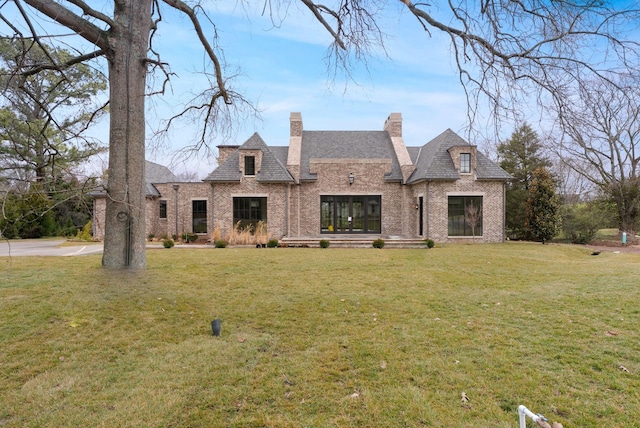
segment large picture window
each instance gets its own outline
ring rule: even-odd
[[[483,196],[448,196],[448,236],[482,236],[483,232],[483,218],[482,214],[483,208]],[[475,216],[469,215],[465,218],[466,209],[468,214],[475,212]]]
[[[207,233],[207,200],[192,200],[192,233]]]
[[[244,228],[251,224],[255,231],[255,227],[259,221],[266,223],[267,221],[267,197],[235,197],[233,200],[233,216],[234,226],[240,222],[240,227]]]

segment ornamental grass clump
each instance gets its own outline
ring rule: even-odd
[[[269,237],[267,229],[267,224],[262,221],[258,221],[256,225],[255,230],[253,236],[255,244],[264,247],[268,243]]]

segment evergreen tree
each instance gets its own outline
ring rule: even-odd
[[[557,195],[555,182],[546,168],[540,167],[534,171],[532,180],[529,189],[529,197],[527,200],[527,226],[533,238],[542,242],[543,244],[556,236],[560,231],[562,220],[560,213],[561,206],[560,197]]]
[[[506,226],[508,234],[511,239],[531,239],[526,223],[526,202],[529,195],[529,190],[535,169],[542,167],[547,168],[551,166],[551,162],[544,156],[542,144],[537,134],[528,124],[524,123],[513,132],[509,140],[500,143],[497,149],[501,167],[513,176],[513,180],[508,183],[506,195]]]
[[[61,173],[87,160],[92,156],[107,149],[98,142],[84,137],[83,133],[91,123],[106,111],[101,109],[96,114],[95,97],[106,90],[106,78],[85,64],[76,64],[66,70],[64,75],[49,70],[33,75],[23,76],[23,70],[33,65],[44,64],[51,58],[61,62],[69,61],[73,57],[70,52],[41,43],[37,44],[23,39],[0,39],[0,85],[2,92],[0,99],[0,169],[6,179],[40,183],[47,193],[55,192],[53,186]],[[30,48],[25,51],[25,44],[30,44]]]

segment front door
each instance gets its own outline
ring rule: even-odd
[[[380,208],[381,197],[377,195],[355,195],[351,196],[339,195],[334,196],[321,196],[321,233],[334,233],[338,234],[351,233],[381,233],[381,212]]]

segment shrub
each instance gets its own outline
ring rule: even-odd
[[[375,240],[374,240],[372,244],[374,248],[378,248],[380,249],[384,247],[385,243],[383,239],[379,238]]]
[[[194,242],[198,239],[198,235],[193,233],[184,233],[183,232],[182,237],[183,242],[187,243]]]
[[[86,223],[82,229],[78,231],[77,238],[80,240],[86,241],[90,241],[93,239],[92,236],[92,222],[91,220]]]
[[[214,242],[215,248],[226,248],[227,244],[228,243],[224,240],[218,240]]]
[[[170,248],[174,247],[175,243],[173,239],[165,239],[164,238],[163,243],[164,248]]]
[[[431,239],[428,238],[424,240],[426,246],[430,249],[434,247],[435,246],[435,242]]]
[[[277,239],[273,238],[274,239],[270,239],[267,243],[267,247],[270,248],[275,248],[277,247],[279,242],[278,241]]]
[[[320,248],[328,248],[330,245],[330,241],[328,240],[320,240],[319,243]]]
[[[605,216],[597,203],[579,203],[577,204],[567,205],[563,206],[563,233],[567,239],[576,244],[589,244],[595,237],[597,232],[606,222],[602,220]]]
[[[147,238],[148,238],[149,241],[152,241],[154,238],[156,236],[152,233],[150,233]]]

